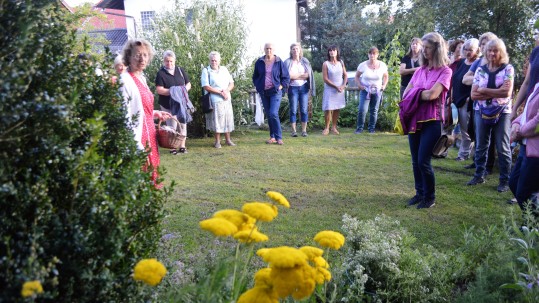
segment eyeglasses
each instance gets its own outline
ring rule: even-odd
[[[469,48],[464,48],[461,50],[466,51],[475,51],[473,49]]]

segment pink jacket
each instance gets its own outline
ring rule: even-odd
[[[527,139],[526,148],[526,153],[527,157],[539,158],[539,133],[536,132],[536,129],[539,124],[539,83],[537,83],[534,89],[526,101],[528,102],[526,114],[526,122],[523,126],[521,123],[522,115],[520,115],[511,123],[520,125],[520,131],[521,135]]]

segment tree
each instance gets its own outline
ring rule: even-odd
[[[158,59],[154,60],[147,70],[149,75],[155,75],[162,64],[160,56],[164,50],[173,50],[177,56],[176,64],[185,68],[190,77],[192,88],[189,94],[194,106],[200,109],[199,98],[202,94],[202,89],[200,85],[200,76],[203,68],[209,65],[209,60],[208,56],[211,51],[218,51],[221,55],[221,64],[227,67],[234,78],[236,87],[232,96],[233,100],[246,99],[248,89],[252,87],[250,80],[246,82],[244,66],[249,63],[245,59],[247,29],[245,23],[243,8],[239,5],[235,5],[232,1],[203,1],[198,0],[187,3],[177,2],[175,7],[156,16],[154,20],[154,29],[147,37],[157,51]],[[203,113],[199,110],[195,113],[193,122],[189,124],[191,133],[199,136],[205,134]],[[239,102],[235,102],[235,116],[238,123],[241,110]]]
[[[155,190],[149,173],[141,171],[146,159],[145,153],[137,151],[132,132],[128,127],[123,101],[118,89],[110,80],[111,69],[105,69],[102,76],[96,75],[96,65],[101,62],[94,57],[80,52],[88,50],[88,44],[79,45],[73,24],[83,16],[70,13],[61,7],[59,1],[40,0],[28,1],[2,1],[0,24],[3,33],[0,37],[0,186],[0,257],[0,302],[22,302],[21,287],[25,281],[39,280],[45,291],[35,300],[41,302],[130,302],[150,300],[149,291],[139,287],[131,277],[133,265],[140,259],[150,257],[157,247],[160,231],[158,224],[163,216],[162,208],[168,190]]]

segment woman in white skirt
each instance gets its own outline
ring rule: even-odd
[[[332,125],[331,133],[338,135],[337,124],[340,109],[345,108],[345,91],[347,83],[347,75],[344,63],[340,58],[340,52],[337,46],[332,45],[328,48],[327,59],[323,64],[322,68],[323,72],[324,88],[322,106],[325,118],[325,128],[322,133],[324,136],[329,134],[330,121]]]
[[[214,145],[215,148],[221,148],[221,133],[225,134],[226,145],[231,146],[235,146],[229,135],[234,129],[234,119],[230,93],[234,87],[234,82],[229,72],[226,67],[220,65],[221,56],[218,52],[212,51],[209,55],[210,65],[202,70],[201,79],[201,85],[205,91],[211,94],[211,99],[214,109],[213,111],[205,115],[206,121],[206,128],[214,133],[215,140]]]

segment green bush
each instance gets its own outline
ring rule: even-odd
[[[152,256],[159,238],[158,222],[162,219],[162,208],[167,190],[155,190],[148,173],[141,170],[147,156],[136,149],[132,133],[128,128],[122,99],[109,77],[111,70],[104,70],[104,76],[96,75],[96,65],[111,66],[110,54],[107,62],[97,62],[89,55],[79,55],[73,23],[83,16],[70,14],[58,1],[3,1],[1,25],[3,34],[0,40],[0,189],[0,236],[0,302],[21,302],[21,285],[26,281],[39,280],[45,291],[37,297],[40,302],[134,302],[147,300],[150,296],[149,290],[136,284],[131,277],[133,266],[139,259]]]

